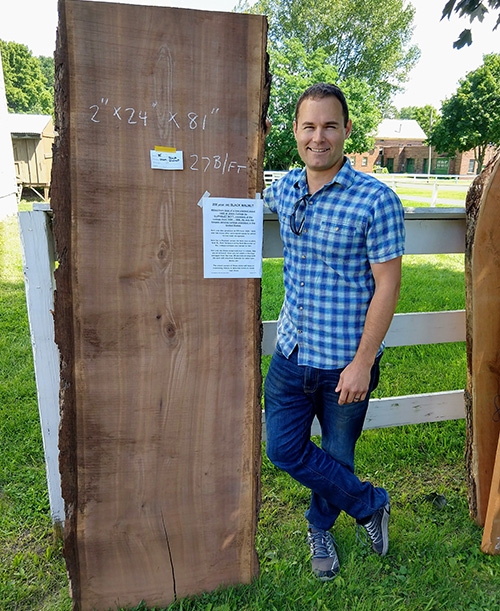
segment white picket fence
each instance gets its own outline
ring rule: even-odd
[[[55,523],[64,522],[64,508],[61,493],[58,463],[59,393],[59,354],[54,340],[53,309],[53,282],[54,259],[49,206],[41,204],[31,212],[19,212],[28,311],[34,358],[40,417],[43,437],[52,518]],[[464,418],[463,390],[452,389],[446,392],[432,393],[371,400],[364,428],[376,428]],[[405,212],[406,254],[463,253],[465,244],[465,209],[417,208]],[[395,316],[386,338],[387,346],[446,343],[465,340],[465,312],[459,311],[400,314]],[[264,219],[264,239],[263,254],[265,258],[283,256],[277,217],[268,213]],[[272,353],[276,339],[276,321],[263,321],[262,354]],[[316,422],[312,434],[320,434]]]

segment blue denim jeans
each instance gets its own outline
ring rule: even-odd
[[[354,473],[354,453],[355,445],[361,433],[368,405],[369,393],[377,386],[379,373],[379,356],[372,369],[370,389],[364,401],[341,405],[338,404],[339,393],[334,392],[342,370],[323,370],[297,364],[297,348],[288,359],[282,354],[278,346],[273,355],[265,383],[266,451],[271,462],[288,473],[296,480],[311,490],[311,503],[305,515],[310,524],[325,530],[331,529],[341,510],[358,520],[368,517],[389,501],[388,493],[382,488],[375,487],[369,482],[362,482]],[[311,425],[316,415],[320,423],[322,432],[322,448],[311,442]]]

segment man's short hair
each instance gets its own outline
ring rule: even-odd
[[[346,126],[349,119],[349,113],[347,101],[341,89],[336,85],[329,83],[316,83],[303,92],[297,102],[295,110],[295,121],[297,121],[300,107],[302,103],[307,99],[319,100],[328,97],[334,97],[338,99],[341,104],[344,118],[344,126]]]

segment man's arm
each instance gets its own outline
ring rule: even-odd
[[[375,282],[375,291],[368,309],[363,333],[354,359],[342,372],[336,391],[340,393],[339,404],[350,403],[355,400],[364,400],[369,387],[370,377],[370,371],[378,351],[392,320],[399,296],[401,277],[401,256],[383,263],[372,264],[371,267]]]

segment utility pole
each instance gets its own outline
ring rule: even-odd
[[[431,106],[430,113],[430,130],[429,128],[430,133],[428,135],[429,144],[428,151],[429,149],[428,168],[428,179],[430,179],[431,170],[432,152],[432,147],[430,143],[430,140],[432,132],[433,111],[432,107]]]

